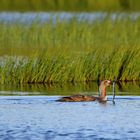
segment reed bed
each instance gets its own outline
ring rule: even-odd
[[[139,11],[140,9],[140,1],[136,0],[73,0],[75,1],[69,0],[26,0],[22,1],[18,0],[0,0],[0,10],[3,11],[118,11],[122,10],[133,11]]]
[[[79,22],[74,18],[70,21],[58,21],[54,24],[51,20],[45,23],[41,24],[37,22],[27,25],[19,23],[9,24],[0,23],[0,84],[11,83],[54,83],[77,82],[82,81],[84,82],[95,81],[103,79],[115,79],[125,81],[133,81],[140,80],[140,65],[139,61],[140,55],[140,20],[134,21],[129,19],[125,19],[117,20],[113,21],[107,18],[103,21],[97,21],[92,23],[84,21]]]

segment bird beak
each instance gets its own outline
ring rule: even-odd
[[[107,81],[110,86],[112,83],[112,82],[113,81],[109,80]]]
[[[112,84],[118,82],[114,80],[110,80],[110,85],[114,85]]]
[[[113,83],[117,83],[119,81],[115,80],[111,80],[112,85]]]

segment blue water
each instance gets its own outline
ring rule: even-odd
[[[89,102],[67,103],[55,102],[56,99],[60,98],[60,96],[1,96],[0,99],[0,140],[92,140],[96,140],[100,139],[105,140],[115,140],[124,139],[124,140],[128,139],[139,140],[140,138],[140,124],[139,126],[140,118],[140,96],[116,96],[115,104],[112,103],[112,98],[113,97],[109,96],[109,100],[106,104],[102,104],[97,102]]]
[[[27,12],[23,13],[17,12],[0,12],[0,22],[8,23],[12,24],[11,23],[29,23],[29,24],[35,22],[35,21],[38,22],[43,23],[50,20],[54,22],[55,24],[55,22],[63,20],[68,21],[74,18],[75,18],[79,21],[84,21],[93,22],[99,20],[97,21],[101,21],[107,18],[107,17],[113,20],[119,19],[120,20],[125,19],[129,19],[133,21],[134,21],[140,18],[140,13],[138,12],[129,13],[119,12],[108,14],[110,13],[105,12],[101,12],[85,13],[87,12],[79,13],[61,12]]]

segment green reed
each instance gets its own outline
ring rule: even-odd
[[[74,1],[70,0],[21,0],[23,1],[17,0],[0,0],[0,11],[116,11],[125,10],[129,11],[133,10],[138,11],[140,10],[140,2],[137,0],[72,0]]]
[[[139,61],[140,55],[140,20],[135,21],[135,22],[128,19],[112,21],[107,18],[101,22],[97,21],[92,23],[84,22],[78,22],[75,18],[70,21],[58,21],[53,25],[51,20],[43,24],[36,22],[30,25],[25,25],[20,23],[16,23],[8,25],[3,23],[0,24],[0,84],[9,83],[48,83],[57,82],[62,83],[66,82],[89,81],[95,81],[99,79],[106,79],[131,80],[140,80],[140,65]]]

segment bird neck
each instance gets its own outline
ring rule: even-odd
[[[100,93],[100,97],[104,97],[102,98],[106,97],[106,86],[105,86],[101,84],[99,88]]]

